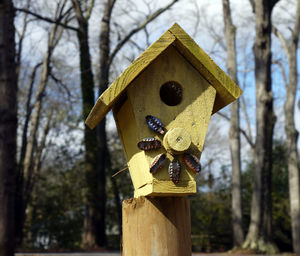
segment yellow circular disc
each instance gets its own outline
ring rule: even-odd
[[[190,146],[191,142],[191,140],[190,136],[188,132],[182,128],[171,128],[166,134],[163,142],[167,144],[167,147],[176,152],[183,152],[187,150]]]

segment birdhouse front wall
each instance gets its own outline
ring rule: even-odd
[[[183,162],[182,155],[178,156],[182,166],[182,170],[179,183],[175,185],[170,179],[167,170],[167,165],[153,175],[149,171],[150,163],[157,154],[166,152],[164,148],[158,150],[145,152],[138,149],[137,142],[146,137],[155,137],[163,141],[163,136],[157,135],[148,127],[145,120],[145,116],[152,115],[160,119],[165,126],[167,131],[173,128],[182,128],[189,133],[192,142],[188,151],[200,158],[203,148],[206,134],[216,95],[216,91],[190,63],[179,53],[175,47],[171,45],[144,70],[128,87],[126,91],[126,98],[122,106],[115,113],[118,128],[124,148],[128,163],[131,176],[135,189],[135,196],[144,195],[181,195],[195,193],[196,191],[195,174],[188,169]],[[171,106],[165,103],[161,97],[161,88],[166,82],[176,82],[181,88],[182,97],[179,103]],[[171,161],[173,156],[168,156]]]

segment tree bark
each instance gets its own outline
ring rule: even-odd
[[[273,29],[275,34],[280,40],[288,60],[289,78],[286,82],[286,98],[284,106],[285,120],[286,145],[287,149],[287,154],[289,178],[289,192],[290,202],[291,224],[293,244],[293,249],[295,253],[300,253],[300,206],[299,173],[300,169],[299,162],[299,156],[297,150],[298,131],[296,130],[294,118],[295,114],[297,85],[298,80],[297,73],[297,48],[299,40],[300,28],[300,0],[298,0],[294,27],[292,31],[292,36],[290,41],[286,40],[280,32],[275,28]],[[285,73],[282,75],[286,77]]]
[[[288,169],[289,171],[289,184],[290,206],[292,226],[293,247],[295,253],[300,253],[300,196],[299,185],[300,187],[299,178],[299,156],[297,150],[297,142],[299,134],[295,127],[294,116],[295,100],[297,84],[297,44],[290,47],[289,70],[290,82],[289,86],[286,91],[286,100],[284,108],[285,110],[285,130],[287,138]]]
[[[289,68],[289,72],[290,82],[289,86],[286,91],[286,100],[284,108],[285,112],[285,130],[287,138],[286,140],[287,144],[288,163],[289,177],[289,190],[290,202],[291,220],[292,228],[293,248],[295,253],[300,253],[300,210],[299,171],[300,171],[299,164],[299,156],[297,150],[297,142],[299,133],[296,129],[294,119],[295,100],[297,84],[297,44],[290,46]]]
[[[89,221],[90,225],[94,225],[96,233],[95,239],[97,245],[102,246],[106,246],[105,220],[106,206],[106,172],[105,168],[106,164],[106,159],[108,156],[107,151],[108,153],[106,138],[106,129],[105,131],[106,118],[104,118],[97,127],[96,129],[98,141],[97,159],[98,161],[95,177],[93,174],[91,178],[95,184],[95,190],[93,193],[95,196],[95,202],[92,213],[93,213],[93,222]],[[100,44],[100,60],[99,83],[99,87],[98,94],[100,95],[107,89],[109,78],[109,69],[110,67],[108,63],[109,59],[110,49],[110,24],[112,11],[116,0],[107,0],[105,4],[104,13],[101,23]]]
[[[12,1],[8,0],[4,0],[0,2],[0,210],[0,256],[14,256],[14,201],[14,177],[16,169],[15,161],[16,159],[16,140],[17,118],[17,83],[16,74],[15,51],[15,44],[14,13],[14,9]]]
[[[241,188],[241,171],[240,148],[240,137],[239,126],[240,128],[239,119],[240,121],[239,112],[239,99],[231,104],[230,132],[229,140],[230,142],[230,147],[232,166],[232,212],[233,234],[233,245],[236,247],[241,247],[244,240],[244,236],[242,226],[242,211]],[[231,17],[230,3],[229,0],[223,0],[223,15],[225,27],[225,34],[227,54],[227,59],[226,64],[229,75],[234,82],[238,83],[237,73],[236,54],[236,27],[233,25]]]
[[[41,65],[43,63],[38,63],[33,69],[31,74],[30,81],[26,103],[25,118],[24,124],[22,130],[22,139],[20,153],[15,180],[16,180],[15,197],[15,225],[16,245],[20,245],[22,240],[23,220],[22,222],[23,216],[22,206],[23,204],[23,167],[24,159],[26,151],[27,140],[27,136],[29,124],[32,111],[31,101],[36,74],[37,70]]]
[[[276,119],[273,109],[273,99],[271,79],[271,13],[273,8],[277,1],[261,0],[255,1],[256,27],[256,34],[254,46],[255,64],[256,94],[256,131],[255,156],[254,161],[255,165],[254,174],[254,186],[252,198],[251,213],[251,220],[247,236],[243,246],[265,252],[273,252],[277,249],[272,243],[272,203],[271,190],[272,168],[272,149],[273,131]]]
[[[101,203],[101,198],[97,198],[98,183],[97,164],[97,141],[96,130],[92,130],[85,126],[84,131],[85,159],[85,173],[86,185],[88,190],[87,195],[86,216],[85,214],[84,228],[81,247],[85,249],[95,248],[97,246],[101,246],[105,245],[96,241],[103,240],[102,238],[97,238],[98,229],[104,228],[103,232],[105,233],[105,225],[99,226],[93,221],[97,219],[97,205]],[[90,16],[90,12],[85,17],[81,7],[81,3],[77,0],[72,0],[73,6],[78,24],[77,36],[80,49],[80,62],[81,80],[82,104],[82,117],[84,121],[87,117],[90,110],[94,105],[94,84],[92,68],[89,48],[88,39],[88,21]],[[93,3],[92,1],[90,10],[91,12]],[[105,201],[104,206],[105,208]]]
[[[32,115],[30,119],[29,136],[27,140],[23,163],[21,165],[22,170],[19,171],[21,177],[17,180],[18,192],[16,199],[16,212],[15,221],[16,241],[18,246],[22,245],[23,237],[23,228],[25,220],[26,214],[26,208],[30,199],[30,194],[33,186],[32,181],[33,170],[34,160],[33,158],[36,147],[36,136],[39,124],[41,110],[46,88],[47,86],[50,69],[50,62],[54,49],[58,42],[62,34],[62,29],[58,30],[58,25],[54,24],[51,31],[49,35],[48,44],[48,48],[43,61],[41,70],[40,77],[35,96],[36,100],[33,108]],[[58,9],[56,11],[58,14]]]

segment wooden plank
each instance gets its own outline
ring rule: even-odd
[[[213,114],[236,99],[241,95],[242,91],[214,62],[194,41],[176,22],[170,29],[166,32],[123,72],[112,84],[98,99],[95,105],[87,119],[86,123],[90,128],[94,128],[103,118],[112,107],[115,102],[120,96],[131,82],[156,58],[168,48],[171,44],[175,45],[178,49],[193,66],[214,86],[217,91],[216,101],[213,110]]]
[[[120,252],[85,252],[71,253],[67,252],[53,253],[49,252],[43,253],[36,252],[38,253],[15,253],[15,256],[121,256]]]
[[[207,130],[213,107],[216,91],[182,55],[177,51],[175,47],[171,46],[166,50],[136,79],[132,83],[128,88],[127,92],[128,98],[132,105],[132,109],[136,124],[135,136],[141,141],[142,138],[155,136],[162,141],[164,136],[157,135],[148,127],[145,121],[145,116],[150,114],[159,118],[163,123],[168,131],[174,128],[182,128],[189,133],[192,143],[188,151],[200,158],[204,143]],[[152,182],[153,189],[151,191],[151,182],[146,182],[138,188],[141,191],[135,191],[135,197],[141,195],[150,195],[144,193],[151,193],[152,196],[158,188],[159,193],[163,193],[177,195],[191,194],[196,192],[196,183],[187,183],[187,181],[194,181],[195,174],[188,169],[185,165],[181,153],[178,157],[181,163],[182,169],[180,180],[182,184],[172,184],[167,170],[168,164],[153,175],[153,180],[158,180],[162,183],[156,183]],[[182,100],[177,106],[168,106],[160,99],[160,89],[163,84],[169,81],[175,81],[181,85],[182,89]],[[141,169],[144,168],[143,172],[149,172],[149,167],[154,157],[158,154],[166,152],[164,149],[142,153],[145,157],[140,164],[131,165],[132,180],[139,179],[134,177],[141,174]],[[173,160],[172,156],[168,154],[167,157],[169,162]],[[132,144],[133,150],[137,150],[136,144]],[[145,167],[145,158],[149,165]],[[165,184],[165,190],[161,187]],[[159,186],[156,190],[155,186]]]
[[[118,130],[122,143],[130,173],[131,177],[135,190],[143,186],[148,183],[152,184],[152,176],[149,171],[149,163],[146,161],[145,154],[143,151],[138,150],[137,146],[138,140],[136,122],[132,109],[131,102],[127,99],[120,109],[118,111],[114,111],[114,115],[116,122]]]
[[[215,103],[213,113],[217,112],[217,111],[235,100],[241,95],[242,91],[226,74],[196,43],[176,22],[169,30],[176,38],[174,44],[176,47],[186,58],[209,82],[211,84],[216,88],[217,94]]]
[[[134,197],[137,198],[144,195],[157,196],[161,197],[162,196],[166,197],[167,196],[184,196],[191,195],[196,193],[196,184],[195,180],[181,180],[178,184],[174,185],[174,183],[170,180],[159,180],[155,178],[154,178],[151,183],[146,184],[145,186],[141,187],[134,191]]]
[[[177,197],[153,197],[149,198],[143,197],[132,199],[124,201],[122,209],[123,211],[123,256],[149,256],[153,255],[158,256],[191,256],[191,237],[190,214],[190,208],[188,199],[184,197],[179,198]]]
[[[85,123],[92,129],[98,124],[109,111],[118,98],[119,98],[129,84],[154,60],[170,45],[174,42],[175,38],[168,30],[153,44],[147,49],[126,69],[108,88],[98,99],[95,105],[91,111]]]

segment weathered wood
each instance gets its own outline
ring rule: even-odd
[[[182,197],[151,197],[149,198],[143,197],[135,199],[130,199],[123,202],[123,256],[146,256],[150,255],[161,256],[191,256],[191,239],[190,210],[188,198]]]
[[[177,49],[194,67],[213,86],[217,92],[217,96],[213,110],[213,114],[236,99],[241,95],[242,91],[213,61],[194,41],[176,22],[170,29],[166,32],[152,45],[136,60],[125,70],[99,98],[86,121],[86,123],[90,128],[94,128],[108,112],[112,107],[116,101],[130,84],[136,78],[159,56],[168,48],[174,45]]]
[[[181,153],[185,151],[190,147],[191,143],[191,139],[189,134],[185,129],[177,127],[178,128],[173,128],[168,131],[164,137],[164,140],[163,140],[165,148],[168,150],[172,151],[173,153],[177,154]]]
[[[207,82],[189,62],[185,60],[175,47],[171,46],[166,50],[144,71],[142,75],[135,79],[127,90],[127,98],[122,106],[114,109],[115,118],[123,145],[135,191],[135,197],[143,195],[182,195],[191,194],[196,192],[196,184],[194,180],[195,174],[188,169],[183,162],[181,154],[178,158],[182,164],[182,170],[179,183],[175,185],[170,180],[167,168],[168,164],[156,173],[152,175],[149,171],[149,167],[154,157],[159,154],[167,151],[163,148],[157,150],[146,152],[142,151],[137,148],[137,142],[146,137],[151,137],[155,136],[162,141],[163,137],[154,133],[148,126],[145,120],[145,116],[150,114],[159,118],[165,126],[167,131],[176,128],[183,128],[190,136],[192,142],[189,151],[198,157],[200,157],[203,147],[207,130],[213,107],[216,93],[215,89]],[[175,81],[182,86],[182,99],[179,105],[173,106],[169,106],[160,99],[160,87],[168,81]],[[168,162],[173,160],[172,156],[167,154]]]
[[[242,91],[226,74],[196,43],[176,22],[169,30],[173,34],[176,36],[175,46],[189,61],[208,81],[217,91],[216,101],[213,110],[213,114],[219,110],[235,100],[241,95]]]
[[[151,46],[144,52],[123,72],[110,86],[98,99],[95,105],[87,119],[86,123],[90,128],[94,128],[103,118],[107,114],[121,94],[124,92],[127,87],[143,70],[165,50],[175,39],[175,38],[171,33],[167,31]]]

